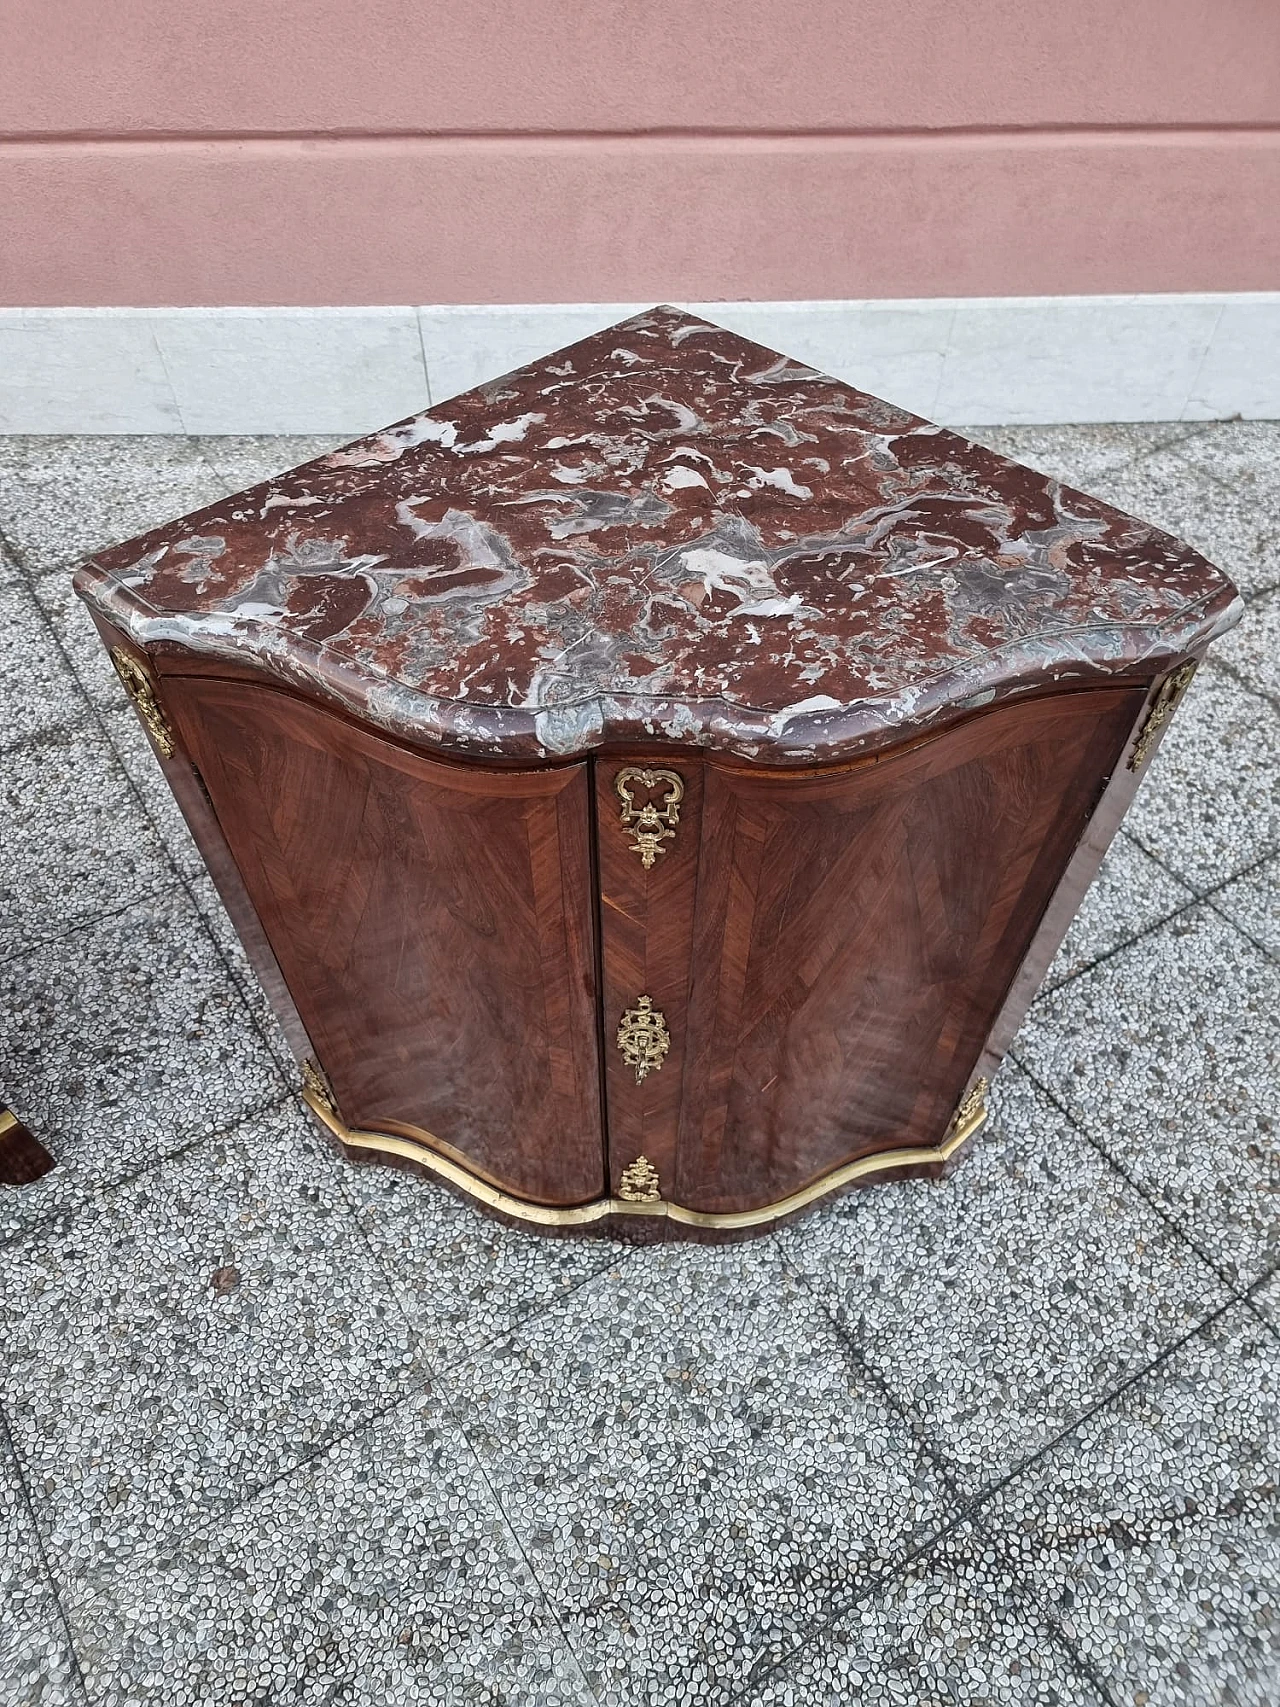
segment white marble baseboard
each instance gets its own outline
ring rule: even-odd
[[[218,308],[0,308],[0,433],[362,433],[448,397],[611,323],[644,304],[564,304],[526,305]],[[692,310],[936,420],[953,425],[1280,417],[1280,297],[1269,293],[684,304]]]

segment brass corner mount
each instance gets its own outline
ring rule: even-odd
[[[123,648],[117,646],[110,649],[111,661],[139,717],[155,746],[165,758],[173,758],[176,746],[172,730],[156,698],[155,683],[150,673],[138,659]]]
[[[1149,757],[1161,732],[1169,721],[1197,669],[1197,660],[1191,660],[1180,666],[1166,677],[1151,700],[1127,764],[1128,769],[1135,771],[1141,768]]]

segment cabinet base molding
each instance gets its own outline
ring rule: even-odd
[[[351,1150],[376,1152],[409,1161],[427,1170],[506,1218],[545,1227],[575,1229],[617,1217],[659,1217],[697,1229],[721,1231],[745,1230],[788,1217],[820,1199],[873,1176],[903,1169],[942,1165],[950,1161],[985,1122],[988,1112],[985,1100],[986,1080],[979,1080],[964,1100],[940,1145],[896,1148],[853,1160],[782,1200],[751,1209],[731,1212],[699,1211],[667,1200],[638,1201],[612,1196],[584,1204],[562,1207],[534,1203],[505,1192],[430,1147],[427,1142],[401,1136],[349,1128],[309,1083],[300,1093],[305,1104],[342,1146]]]

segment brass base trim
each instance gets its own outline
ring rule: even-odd
[[[422,1165],[486,1205],[514,1219],[545,1226],[569,1227],[587,1225],[612,1216],[638,1215],[666,1217],[678,1223],[701,1228],[727,1230],[747,1228],[789,1215],[857,1180],[902,1167],[945,1163],[976,1133],[988,1117],[985,1102],[965,1112],[937,1147],[904,1147],[860,1158],[839,1168],[792,1195],[760,1208],[734,1212],[703,1212],[668,1201],[635,1201],[611,1197],[567,1208],[529,1202],[498,1189],[421,1142],[402,1137],[350,1128],[308,1087],[302,1091],[303,1101],[344,1146],[393,1154]]]

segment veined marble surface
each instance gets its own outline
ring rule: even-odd
[[[785,764],[834,758],[880,746],[945,716],[1040,686],[1161,668],[1234,624],[1241,608],[1232,582],[1189,546],[1090,497],[685,312],[659,307],[429,411],[89,560],[76,580],[86,599],[143,646],[164,641],[258,665],[279,678],[311,687],[393,732],[479,756],[568,757],[611,741],[674,740]]]

